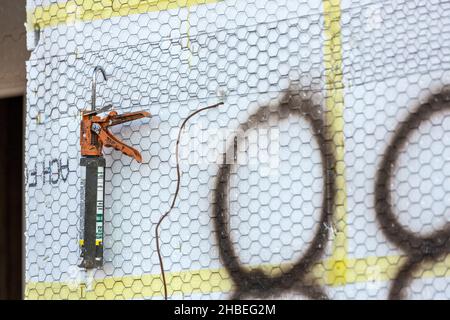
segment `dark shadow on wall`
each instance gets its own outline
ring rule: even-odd
[[[24,98],[22,96],[10,98],[0,99],[0,215],[0,299],[22,299],[23,295],[23,191],[23,157],[24,135]]]

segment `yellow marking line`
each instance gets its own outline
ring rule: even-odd
[[[190,70],[192,67],[192,52],[190,34],[191,25],[190,20],[190,11],[188,11],[187,20],[186,19],[187,27],[186,33],[187,35],[187,47],[189,51],[189,54],[188,63]]]
[[[332,142],[336,163],[335,173],[336,177],[335,183],[336,187],[335,210],[333,218],[334,239],[332,253],[333,257],[329,262],[328,271],[328,280],[334,285],[340,285],[347,282],[346,278],[349,261],[347,261],[348,244],[347,233],[347,197],[345,176],[344,121],[344,103],[342,61],[341,30],[341,13],[339,0],[323,0],[325,41],[324,42],[324,58],[326,82],[326,122],[328,130],[327,138]]]
[[[56,3],[45,6],[40,6],[27,12],[27,23],[29,31],[43,29],[49,27],[54,27],[60,25],[68,25],[79,21],[86,22],[97,20],[106,19],[144,13],[168,10],[179,8],[186,8],[194,6],[218,2],[220,0],[129,0],[125,1],[121,0],[69,0],[62,3]]]
[[[147,275],[115,277],[94,280],[91,284],[91,291],[85,283],[77,283],[76,281],[60,282],[28,282],[25,289],[25,297],[28,299],[44,299],[46,300],[57,299],[138,299],[156,297],[163,297],[162,284],[160,273],[153,275]],[[169,284],[169,295],[197,293],[226,292],[232,290],[232,284],[224,268],[215,270],[211,269],[167,273],[166,277]]]
[[[163,293],[161,278],[159,274],[147,275],[116,277],[93,280],[91,291],[85,283],[57,282],[27,282],[25,290],[25,297],[32,300],[40,299],[136,299],[162,297]],[[205,294],[220,292],[226,293],[233,289],[233,284],[227,272],[223,267],[219,269],[207,269],[167,273],[169,296],[188,295],[198,293]],[[358,283],[388,281],[394,279],[400,266],[405,262],[405,256],[394,256],[378,257],[372,256],[365,258],[347,259],[345,283],[340,284],[344,285]],[[450,255],[447,255],[443,260],[433,264],[426,263],[419,271],[414,274],[414,279],[439,278],[450,278]],[[312,277],[320,284],[330,286],[336,286],[334,279],[322,277],[331,261],[323,261],[315,266],[311,273]],[[274,275],[279,274],[281,269],[286,270],[290,265],[286,264],[280,266],[266,265],[260,266],[266,274]]]

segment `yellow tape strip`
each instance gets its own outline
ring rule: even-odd
[[[337,190],[335,202],[336,207],[333,218],[333,228],[334,234],[333,249],[332,253],[333,257],[329,262],[328,271],[328,280],[334,285],[340,285],[347,282],[346,280],[348,263],[347,258],[348,247],[347,232],[347,199],[345,175],[344,122],[344,103],[342,61],[341,30],[340,17],[341,19],[340,0],[323,0],[325,41],[324,42],[324,58],[326,82],[326,113],[327,119],[328,137],[333,143],[336,162],[335,175],[336,173],[336,188]]]
[[[115,277],[94,280],[90,285],[84,283],[70,282],[65,283],[61,282],[27,282],[25,290],[25,297],[31,300],[42,299],[48,300],[57,299],[137,299],[157,297],[163,297],[163,288],[160,274],[150,275]],[[189,271],[166,273],[166,278],[169,285],[168,292],[170,296],[183,294],[200,293],[227,292],[232,289],[232,284],[225,269],[210,270],[206,270]]]
[[[39,299],[136,299],[162,297],[163,291],[160,274],[150,275],[115,277],[94,280],[90,290],[85,284],[54,282],[27,282],[25,290],[25,297],[32,300]],[[206,294],[217,292],[228,292],[233,289],[233,284],[227,272],[223,267],[219,269],[207,269],[192,271],[175,272],[166,274],[168,283],[169,296],[180,296],[199,293]],[[378,257],[372,256],[367,258],[351,259],[346,259],[347,264],[346,276],[343,285],[355,283],[370,283],[393,280],[405,259],[401,256]],[[412,276],[417,279],[434,278],[450,278],[450,254],[441,261],[433,264],[424,264],[421,269]],[[312,276],[320,285],[335,286],[335,280],[322,276],[331,261],[323,261],[315,266],[312,272]],[[280,270],[289,268],[289,265],[275,266],[265,264],[262,268],[266,274],[274,275],[279,274]]]
[[[41,6],[34,9],[27,13],[27,23],[29,31],[38,30],[63,24],[72,24],[78,21],[82,21],[86,22],[95,20],[106,19],[144,13],[188,7],[218,2],[220,0],[125,0],[69,0],[62,3],[56,3],[46,6]]]

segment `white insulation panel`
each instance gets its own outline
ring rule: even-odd
[[[442,1],[397,0],[393,1],[347,0],[330,8],[331,1],[301,0],[270,0],[180,1],[158,8],[146,1],[113,2],[112,7],[101,7],[100,1],[28,0],[27,11],[36,17],[47,7],[49,13],[29,24],[28,46],[32,53],[27,65],[26,170],[26,297],[30,299],[163,298],[163,288],[154,231],[160,217],[169,209],[177,184],[175,147],[181,124],[193,111],[222,101],[224,105],[200,112],[187,122],[180,144],[180,189],[174,208],[160,226],[161,252],[168,281],[169,298],[328,298],[333,299],[450,298],[450,249],[448,227],[450,219],[450,29],[450,2]],[[104,68],[108,79],[97,83],[97,108],[111,103],[118,113],[142,110],[152,113],[151,117],[111,128],[114,135],[141,152],[144,161],[140,164],[117,151],[105,148],[106,178],[103,268],[86,271],[80,268],[80,111],[91,106],[91,80],[95,66]],[[230,157],[237,132],[242,134],[236,144],[237,158]],[[226,224],[218,223],[218,213],[225,215]],[[406,286],[398,284],[406,272]],[[93,15],[85,13],[98,5]],[[386,218],[389,210],[395,219]]]

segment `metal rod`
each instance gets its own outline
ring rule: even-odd
[[[96,107],[96,94],[97,76],[98,72],[100,71],[103,77],[104,81],[108,80],[107,79],[104,69],[99,66],[97,66],[96,68],[95,66],[94,72],[92,78],[92,90],[91,107],[91,111],[95,111]]]

